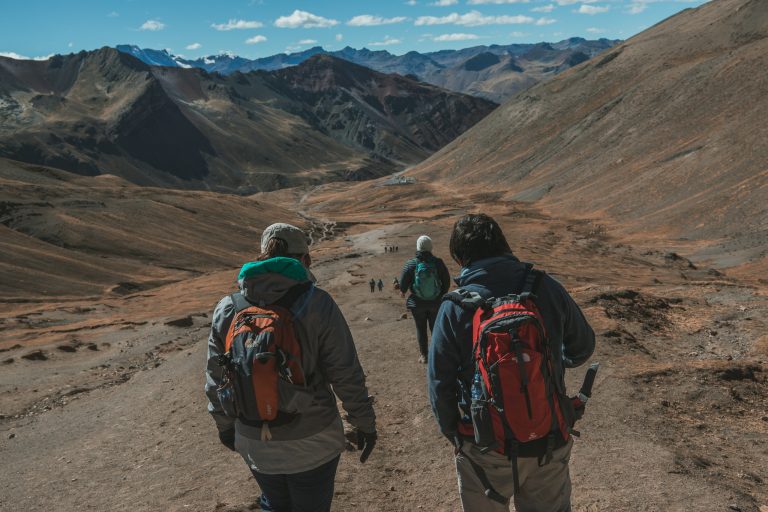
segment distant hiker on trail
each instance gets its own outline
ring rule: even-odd
[[[432,241],[430,237],[424,235],[418,238],[416,246],[417,250],[415,257],[407,261],[403,267],[400,279],[400,289],[402,296],[411,291],[405,306],[410,310],[415,322],[419,349],[420,353],[419,362],[426,363],[428,344],[428,338],[427,325],[431,333],[434,327],[435,318],[440,305],[441,298],[448,290],[450,286],[450,275],[444,262],[432,254]]]
[[[438,314],[433,335],[427,375],[430,402],[441,432],[454,446],[460,498],[464,511],[507,511],[512,497],[517,512],[569,512],[571,489],[568,463],[573,442],[569,434],[576,417],[572,400],[565,395],[564,369],[581,365],[591,356],[595,345],[594,333],[576,303],[557,281],[516,258],[497,223],[486,214],[465,215],[455,224],[450,242],[450,255],[463,268],[456,281],[460,288],[446,296]]]
[[[396,276],[393,280],[392,285],[393,283],[393,289],[396,290],[400,291],[400,283],[397,277]]]
[[[383,291],[383,289],[384,285],[382,280],[380,278],[377,283],[378,290],[381,291],[379,292]]]
[[[375,292],[376,282],[374,278],[371,278],[371,279],[369,282],[370,289],[371,293]]]
[[[358,449],[362,450],[359,462],[365,462],[376,444],[375,414],[348,325],[338,306],[327,292],[317,287],[309,269],[311,262],[306,235],[298,228],[287,224],[273,224],[263,232],[259,260],[244,264],[238,276],[239,291],[224,297],[215,308],[209,339],[205,389],[209,401],[208,409],[216,422],[220,441],[231,450],[239,452],[248,465],[261,489],[260,509],[267,511],[329,511],[334,493],[334,481],[338,463],[346,445],[343,425],[336,403],[338,396],[355,430]],[[231,479],[246,481],[227,471],[221,471]]]

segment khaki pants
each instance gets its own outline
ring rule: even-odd
[[[463,512],[500,512],[509,510],[509,499],[514,498],[515,512],[570,512],[571,485],[568,465],[573,442],[572,438],[566,445],[554,451],[552,461],[546,465],[540,467],[537,458],[517,458],[520,492],[514,496],[513,470],[512,462],[502,455],[493,451],[482,455],[472,443],[465,443],[461,451],[456,456],[456,463],[459,490]],[[497,492],[508,499],[507,504],[502,504],[485,496],[484,487],[467,458],[467,457],[483,468],[490,483]]]

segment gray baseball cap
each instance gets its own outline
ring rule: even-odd
[[[308,238],[304,232],[298,227],[285,223],[276,223],[269,226],[263,231],[261,241],[261,253],[266,252],[267,246],[270,239],[276,238],[285,241],[287,245],[287,249],[290,254],[308,254],[309,250]]]

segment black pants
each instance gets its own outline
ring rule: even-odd
[[[410,310],[416,324],[417,338],[420,354],[426,357],[428,350],[428,338],[427,325],[429,325],[429,333],[433,331],[435,320],[439,307],[431,306],[418,306]]]
[[[336,457],[331,461],[316,468],[302,473],[272,475],[264,474],[251,470],[262,491],[260,506],[263,511],[284,512],[326,512],[331,510],[331,504],[334,493],[334,484],[336,472],[340,457]]]

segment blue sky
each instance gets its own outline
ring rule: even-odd
[[[304,49],[317,45],[333,51],[348,45],[356,48],[385,49],[397,55],[413,50],[422,52],[461,48],[483,44],[501,44],[555,41],[574,36],[596,39],[601,37],[626,39],[682,9],[699,6],[708,0],[360,0],[356,1],[260,0],[104,0],[26,0],[4,2],[0,19],[0,54],[33,58],[121,44],[135,44],[143,48],[166,49],[189,58],[228,52],[251,58]]]

